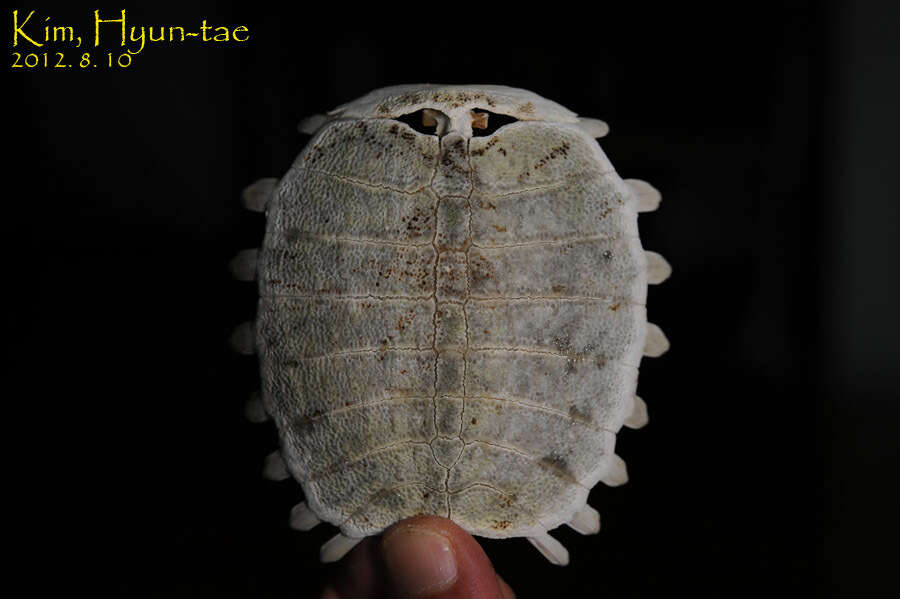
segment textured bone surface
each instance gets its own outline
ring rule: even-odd
[[[546,532],[566,523],[584,534],[599,531],[599,516],[585,501],[597,481],[616,486],[628,480],[623,460],[614,454],[616,435],[624,424],[639,426],[646,422],[646,406],[635,396],[641,356],[659,354],[669,345],[659,328],[646,322],[647,284],[668,277],[668,264],[659,255],[645,252],[638,236],[636,213],[656,207],[659,193],[644,182],[628,184],[621,179],[593,137],[606,133],[605,123],[584,118],[534,93],[506,87],[418,85],[380,89],[308,123],[314,136],[266,199],[266,237],[258,256],[245,254],[240,275],[254,262],[261,296],[253,334],[260,359],[264,407],[279,429],[284,467],[303,486],[306,502],[294,510],[294,526],[305,530],[321,520],[339,526],[342,533],[323,548],[323,559],[336,560],[359,540],[417,513],[448,517],[473,534],[493,538],[526,537],[553,563],[566,564],[569,553]],[[472,136],[473,111],[505,114],[518,119],[485,136]],[[426,121],[443,124],[432,134],[419,132],[395,117],[428,109]],[[253,208],[263,205],[264,186],[251,192]],[[278,476],[278,464],[269,463],[268,474]]]

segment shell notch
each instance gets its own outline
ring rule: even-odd
[[[556,103],[527,90],[495,85],[443,85],[422,84],[418,85],[402,85],[375,90],[358,99],[340,106],[324,115],[314,115],[302,120],[298,128],[301,133],[312,134],[331,121],[341,119],[395,118],[423,110],[423,124],[427,126],[434,120],[438,128],[436,134],[440,136],[454,130],[464,137],[470,137],[472,127],[483,128],[487,126],[485,111],[506,115],[524,121],[542,121],[576,124],[591,136],[597,138],[605,136],[609,129],[605,122],[596,119],[580,118],[573,112]],[[441,115],[442,123],[436,116]]]
[[[647,404],[637,395],[637,370],[642,358],[662,355],[670,345],[660,328],[646,319],[647,286],[667,280],[672,268],[660,254],[644,250],[637,234],[637,214],[658,209],[661,194],[645,181],[620,178],[595,140],[609,132],[605,122],[583,117],[530,91],[495,85],[422,85],[382,88],[301,124],[301,130],[314,135],[282,179],[263,179],[244,190],[245,207],[266,214],[266,235],[260,250],[242,250],[230,265],[235,278],[256,283],[261,294],[255,321],[239,326],[230,339],[237,352],[259,355],[262,385],[244,409],[252,422],[275,421],[282,448],[265,459],[264,476],[273,480],[297,479],[306,497],[290,512],[291,527],[306,531],[324,522],[341,528],[321,549],[322,561],[338,560],[366,536],[379,533],[401,519],[423,513],[448,517],[474,535],[495,538],[526,537],[552,564],[568,564],[569,552],[548,532],[564,524],[583,535],[600,531],[600,514],[586,503],[590,489],[600,482],[613,488],[628,481],[625,461],[615,453],[616,436],[623,427],[638,429],[648,424]],[[491,114],[517,120],[479,137],[474,133],[491,125]],[[432,130],[424,133],[403,120],[411,114]]]
[[[491,112],[471,110],[467,113],[459,113],[452,117],[438,110],[430,108],[425,108],[415,112],[397,117],[397,119],[408,124],[418,131],[423,133],[435,135],[440,138],[450,134],[455,134],[463,138],[467,139],[473,136],[474,132],[488,129],[491,118]],[[498,122],[503,115],[495,115]],[[508,121],[516,121],[511,117],[506,117]]]

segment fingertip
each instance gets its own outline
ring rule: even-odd
[[[384,535],[382,550],[389,575],[400,597],[412,599],[448,599],[456,597],[470,599],[501,599],[506,597],[489,559],[475,539],[449,519],[432,516],[417,516],[394,525]]]
[[[497,578],[498,584],[500,588],[502,599],[515,599],[516,596],[514,591],[512,589],[498,573]]]
[[[382,552],[389,575],[399,596],[405,598],[435,597],[455,586],[458,575],[458,561],[451,537],[443,533],[440,527],[431,526],[429,522],[405,522],[393,528],[386,533],[382,543]]]

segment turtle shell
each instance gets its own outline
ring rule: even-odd
[[[635,394],[642,355],[660,355],[669,345],[659,329],[646,321],[647,284],[663,281],[671,271],[660,255],[642,250],[636,214],[657,207],[660,194],[643,181],[621,179],[594,138],[608,129],[531,92],[498,86],[415,86],[384,88],[304,124],[314,135],[283,178],[251,186],[245,196],[249,205],[266,211],[267,225],[263,247],[238,259],[236,270],[256,271],[260,296],[255,326],[244,333],[261,358],[262,406],[278,427],[282,451],[266,467],[274,478],[294,477],[302,486],[307,501],[294,508],[293,525],[303,530],[325,520],[342,531],[323,548],[323,560],[337,559],[358,541],[414,514],[445,516],[476,536],[529,538],[553,563],[567,563],[567,552],[546,532],[565,523],[586,534],[599,530],[599,516],[585,501],[597,481],[616,486],[628,480],[624,463],[614,452],[617,433],[623,425],[643,426],[647,407]],[[484,136],[477,130],[499,114],[511,122]],[[405,115],[421,112],[423,127],[411,126]]]

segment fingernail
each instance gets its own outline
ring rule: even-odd
[[[405,527],[393,531],[385,538],[383,549],[385,561],[400,597],[411,599],[425,598],[447,589],[455,582],[457,575],[457,566],[454,554],[449,542],[444,536],[426,529],[411,527]]]

